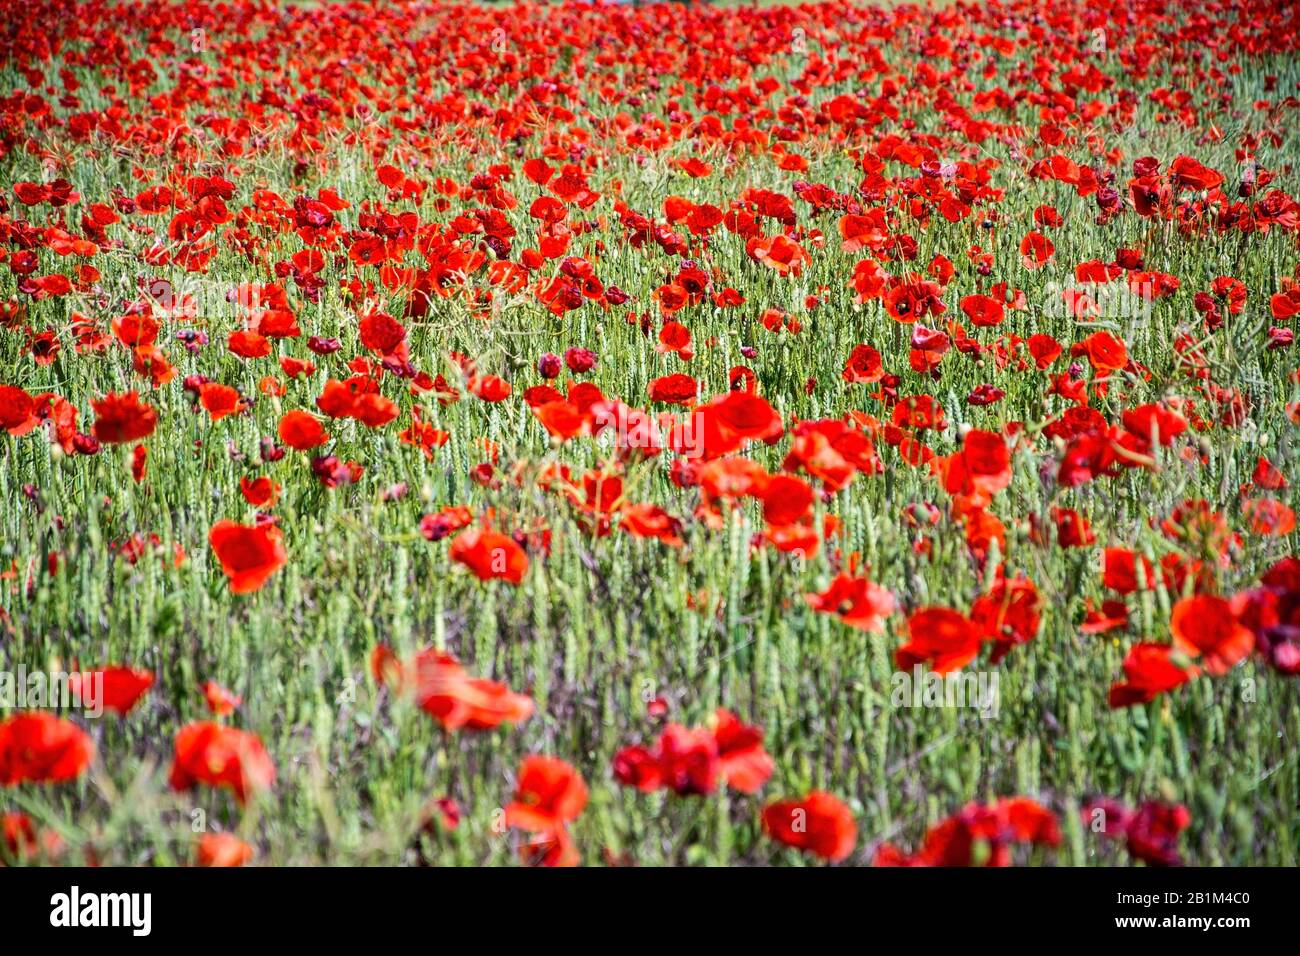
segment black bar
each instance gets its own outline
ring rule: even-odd
[[[526,937],[542,926],[562,935],[598,933],[606,941],[639,937],[643,933],[688,934],[698,944],[712,934],[733,946],[747,935],[762,943],[772,931],[806,931],[811,941],[841,927],[861,934],[890,926],[926,941],[970,941],[996,926],[1020,934],[1041,930],[1044,940],[1138,939],[1180,941],[1195,935],[1229,944],[1238,934],[1290,930],[1295,871],[1275,869],[1129,869],[879,870],[817,867],[716,870],[588,869],[542,872],[525,869],[246,869],[238,871],[50,868],[0,869],[0,913],[7,942],[31,937],[66,938],[72,932],[125,942],[193,943],[201,939],[241,947],[252,941],[339,945],[427,932],[450,942],[451,934],[484,932],[490,940],[517,932]],[[87,895],[149,893],[149,935],[135,936],[130,917],[143,929],[143,898],[129,911],[120,897],[102,910],[110,916],[115,905],[123,914],[117,927],[51,926],[61,894],[70,911],[74,885],[83,914],[89,915]]]

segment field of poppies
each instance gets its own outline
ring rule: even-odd
[[[800,5],[147,2],[36,0],[0,10],[0,861],[11,864],[802,865],[1296,865],[1300,860],[1300,577],[1293,490],[1300,412],[1299,6],[1279,0],[1021,0],[870,6],[838,0]]]

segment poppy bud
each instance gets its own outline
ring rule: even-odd
[[[544,378],[549,380],[554,379],[559,375],[562,367],[560,358],[552,353],[546,353],[541,356],[538,361],[537,366],[539,374]]]

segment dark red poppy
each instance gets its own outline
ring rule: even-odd
[[[1133,810],[1118,801],[1103,799],[1090,802],[1082,809],[1081,816],[1085,826],[1109,839],[1123,840],[1130,854],[1151,866],[1179,866],[1182,860],[1177,848],[1179,835],[1191,822],[1191,814],[1185,806],[1157,801],[1146,801]]]

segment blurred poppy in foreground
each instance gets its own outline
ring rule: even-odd
[[[569,764],[561,759],[545,756],[528,756],[520,765],[513,801],[505,807],[505,821],[508,826],[528,831],[536,836],[522,849],[526,862],[549,866],[573,866],[579,862],[579,856],[567,832],[567,825],[579,816],[587,803],[588,789],[580,774]]]
[[[198,866],[219,868],[243,866],[252,861],[256,853],[252,846],[230,833],[207,833],[200,838],[197,850],[196,861]]]
[[[19,714],[0,722],[0,786],[12,786],[23,782],[52,783],[75,779],[87,769],[94,755],[94,747],[90,737],[74,723],[44,711]]]

